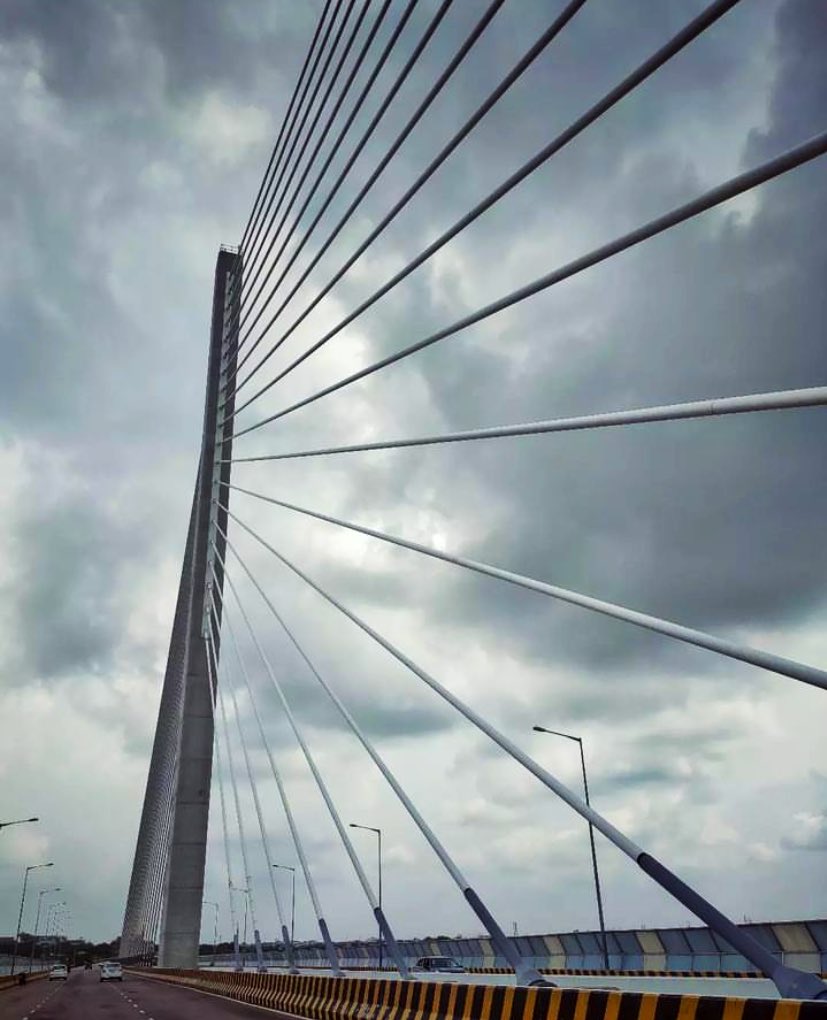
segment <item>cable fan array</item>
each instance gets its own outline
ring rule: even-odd
[[[277,706],[316,786],[395,968],[407,978],[410,965],[359,858],[287,686],[239,586],[242,578],[277,633],[296,651],[307,684],[331,705],[342,725],[373,764],[489,936],[498,958],[513,968],[521,985],[543,980],[464,873],[456,858],[369,735],[335,682],[300,642],[284,608],[252,563],[247,548],[266,555],[344,618],[598,831],[667,892],[776,983],[782,994],[814,998],[827,993],[820,980],[785,966],[647,850],[638,845],[323,583],[251,522],[252,507],[263,507],[392,546],[595,613],[816,688],[827,689],[827,671],[616,602],[381,530],[229,480],[230,467],[255,465],[276,486],[278,462],[315,459],[321,466],[370,452],[509,441],[561,433],[655,427],[664,422],[788,412],[827,405],[827,385],[736,395],[608,411],[585,408],[581,414],[437,433],[244,452],[246,440],[312,404],[321,412],[325,400],[550,289],[801,167],[827,153],[827,132],[805,140],[616,236],[461,315],[318,389],[264,412],[261,401],[324,348],[353,335],[356,322],[603,118],[737,7],[738,0],[715,0],[693,18],[486,194],[460,214],[418,253],[377,283],[371,275],[370,293],[342,315],[342,283],[457,150],[473,144],[477,130],[538,61],[554,58],[554,45],[586,8],[587,0],[564,3],[531,44],[398,195],[385,174],[414,132],[427,135],[428,117],[463,67],[473,61],[507,3],[497,0],[480,7],[458,46],[440,63],[443,35],[456,6],[449,0],[426,6],[415,0],[326,0],[241,239],[238,270],[230,285],[229,301],[238,303],[234,330],[226,338],[220,395],[221,429],[216,438],[217,463],[225,472],[214,489],[214,510],[227,524],[214,523],[210,541],[210,605],[205,636],[216,725],[214,760],[232,931],[238,955],[242,895],[261,968],[266,965],[250,863],[250,837],[245,828],[238,784],[249,785],[286,967],[296,969],[297,959],[273,873],[271,842],[251,748],[263,748],[331,970],[341,972],[335,941],[326,918],[308,834],[302,828],[267,727],[267,714]],[[168,814],[158,818],[157,856],[146,865],[158,873],[146,914],[149,940],[157,930]],[[400,101],[425,63],[437,68],[404,116]],[[320,307],[332,322],[313,331],[311,341],[296,350],[296,339]],[[336,247],[367,220],[368,233],[344,259]],[[371,209],[388,191],[395,195],[379,214]],[[366,153],[377,158],[369,173],[359,169]]]

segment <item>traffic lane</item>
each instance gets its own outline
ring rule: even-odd
[[[61,993],[65,981],[55,981],[51,982],[45,979],[40,979],[33,982],[0,991],[0,1020],[21,1020],[36,1010],[36,1016],[41,1017],[41,1011],[39,1007]]]
[[[29,993],[25,999],[13,1004],[5,995],[0,995],[0,1020],[62,1020],[66,1018],[77,1020],[87,1017],[99,1017],[103,1020],[113,1019],[128,1015],[125,1009],[121,1010],[121,1000],[116,998],[117,1008],[114,1012],[108,996],[100,993],[111,993],[110,989],[100,987],[99,972],[74,969],[66,980],[42,981],[25,989]]]
[[[125,974],[122,993],[139,1008],[128,1015],[135,1020],[135,1012],[145,1011],[147,1020],[219,1020],[255,1020],[259,1018],[295,1020],[291,1015],[272,1010],[249,1005],[151,978]]]
[[[87,971],[79,969],[71,972],[67,981],[43,981],[0,993],[0,1020],[127,1020],[235,1020],[278,1017],[284,1015],[161,982],[125,974],[122,982],[101,980],[98,970]]]

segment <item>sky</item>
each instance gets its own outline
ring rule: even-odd
[[[33,878],[23,927],[32,927],[36,891],[59,885],[75,934],[107,939],[120,931],[166,657],[200,442],[214,265],[219,245],[239,243],[322,4],[278,0],[7,0],[0,8],[0,471],[0,820],[38,814],[40,823],[0,830],[0,931],[13,931],[24,867],[54,860]],[[583,736],[593,806],[737,920],[826,917],[827,783],[824,755],[825,692],[234,493],[231,507],[240,518],[573,789],[581,784],[576,744],[531,732],[534,723]],[[825,666],[824,410],[808,409],[720,419],[234,466],[237,485],[816,665]],[[236,441],[236,457],[825,384],[825,164],[816,161]],[[827,78],[822,46],[827,20],[821,0],[745,1],[238,417],[248,426],[824,130]],[[231,539],[325,679],[337,690],[502,926],[525,933],[596,927],[586,824],[234,524]],[[241,393],[253,394],[696,15],[703,4],[590,1]],[[398,937],[478,932],[481,926],[373,765],[343,725],[236,562],[230,573],[345,820],[383,827],[385,910]],[[268,350],[564,5],[507,0],[250,360]],[[227,609],[293,804],[333,938],[370,937],[373,920],[232,597]],[[482,5],[453,3],[262,318],[266,322],[470,31]],[[607,926],[685,924],[690,915],[598,836]],[[331,168],[338,173],[433,16],[437,4],[420,0]],[[274,861],[297,864],[246,695],[239,695],[239,719],[248,739]],[[238,775],[258,924],[268,938],[276,917],[246,778]],[[205,898],[218,902],[222,935],[230,930],[219,811],[212,801]],[[405,6],[392,1],[343,110],[348,110]],[[296,938],[316,935],[307,893],[298,882]],[[239,661],[224,654],[222,685],[241,684]],[[372,876],[375,846],[367,832],[353,835]],[[356,38],[356,53],[381,7],[372,1]],[[290,253],[320,206],[316,197],[289,243]],[[240,839],[231,828],[232,866],[241,885]]]

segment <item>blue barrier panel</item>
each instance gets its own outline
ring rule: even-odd
[[[606,932],[606,939],[609,956],[609,965],[610,969],[619,970],[623,968],[623,950],[614,932]]]
[[[671,954],[691,954],[691,948],[685,936],[684,931],[677,929],[659,929],[658,932],[659,937],[667,952]]]
[[[806,926],[820,950],[821,960],[821,968],[822,972],[827,972],[827,921],[823,920],[807,922]]]
[[[540,936],[533,935],[531,936],[525,936],[531,947],[532,955],[542,958],[548,957],[548,949],[543,938]]]
[[[567,933],[559,936],[564,948],[566,955],[566,969],[583,969],[585,965],[583,949],[575,933]]]
[[[623,958],[622,970],[640,970],[644,969],[643,951],[635,933],[627,931],[628,932],[617,932],[616,934]]]
[[[704,928],[664,928],[606,932],[610,969],[625,972],[655,970],[671,972],[712,972],[755,973],[755,969],[725,941]],[[594,930],[546,935],[514,936],[514,943],[523,958],[534,967],[558,970],[603,970],[604,964],[601,934]],[[827,972],[827,919],[744,925],[763,947],[789,964],[805,970]],[[469,967],[508,968],[507,961],[495,953],[489,938],[448,938],[436,937],[432,939],[410,939],[399,942],[403,954],[412,964],[422,956],[443,955],[453,957]],[[355,941],[337,944],[340,957],[345,966],[373,969],[378,965],[378,942]],[[302,965],[327,964],[323,948],[318,942],[297,946],[297,958]],[[273,945],[264,947],[276,965],[283,960]],[[391,965],[385,949],[385,965]]]
[[[743,926],[757,941],[769,951],[775,955],[780,957],[782,951],[782,947],[770,924],[750,924]]]
[[[716,944],[711,932],[705,928],[700,928],[696,929],[687,929],[685,932],[686,938],[693,953],[698,954],[717,954],[720,952],[719,948]],[[707,969],[705,964],[703,969]]]
[[[479,944],[479,939],[475,938],[469,938],[464,944],[467,948],[465,954],[464,962],[466,967],[482,967],[482,948]]]

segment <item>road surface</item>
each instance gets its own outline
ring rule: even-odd
[[[71,972],[67,981],[40,980],[22,987],[0,991],[0,1020],[128,1020],[237,1020],[249,1020],[283,1018],[282,1014],[148,979],[125,975],[123,982],[100,982],[98,970],[87,971],[79,969]]]

